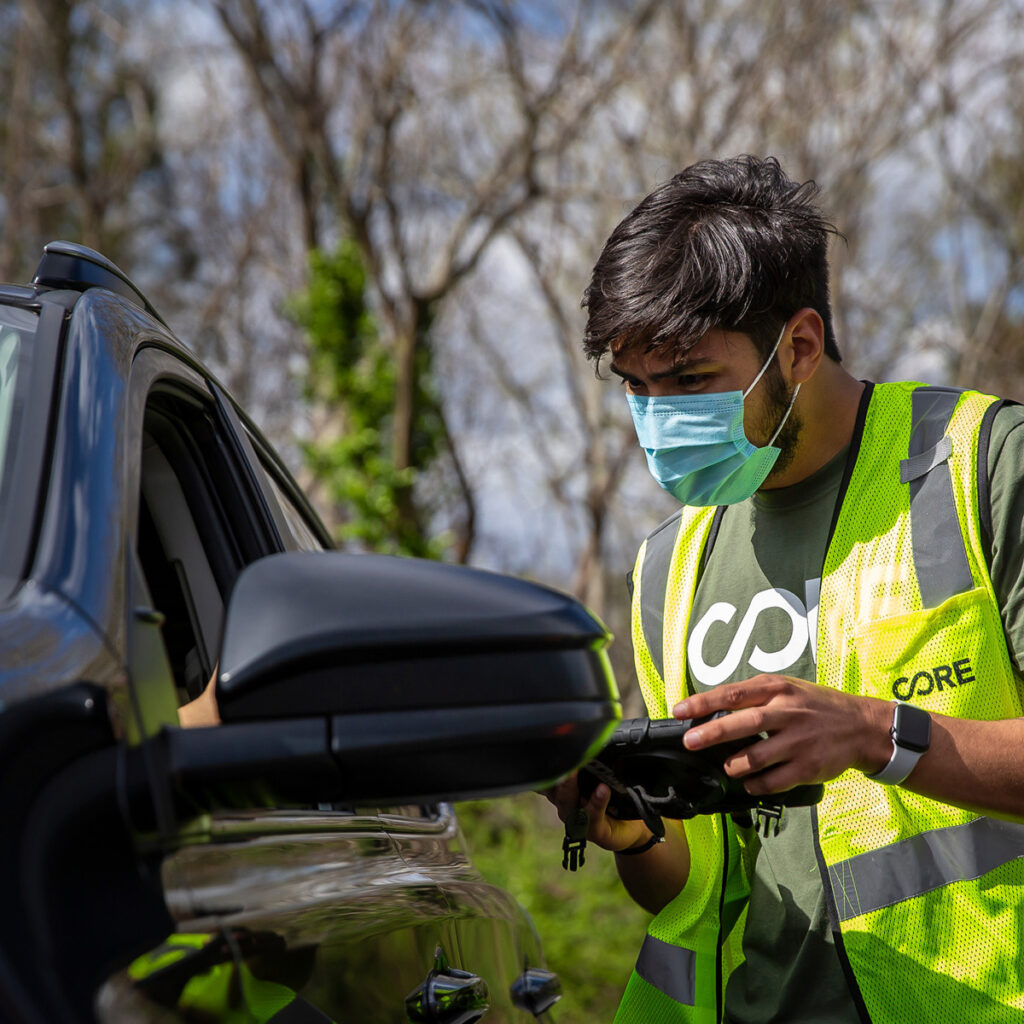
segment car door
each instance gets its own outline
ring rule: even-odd
[[[194,1019],[198,1016],[263,1020],[287,1010],[301,1020],[406,1021],[405,998],[443,967],[479,980],[463,957],[464,948],[505,949],[504,964],[488,953],[495,999],[488,1021],[523,1019],[530,1016],[513,1008],[507,991],[525,962],[536,966],[540,954],[519,909],[481,884],[461,850],[455,818],[449,807],[395,808],[277,804],[258,791],[225,783],[193,817],[162,821],[164,894],[176,927],[164,943],[106,980],[96,1003],[101,1019]],[[129,436],[137,439],[137,462],[131,467],[138,493],[131,581],[132,685],[143,734],[174,726],[175,707],[198,697],[214,672],[226,604],[235,579],[246,564],[280,549],[317,547],[326,537],[274,455],[219,390],[192,365],[159,343],[141,345],[131,367]],[[487,940],[478,942],[479,922],[486,920]]]

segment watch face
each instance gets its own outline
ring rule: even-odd
[[[919,752],[924,752],[929,748],[931,721],[929,714],[922,709],[910,704],[897,704],[894,714],[892,734],[895,742],[898,746]]]

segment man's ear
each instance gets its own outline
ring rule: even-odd
[[[819,314],[812,308],[803,308],[795,313],[790,319],[788,325],[788,345],[785,340],[780,348],[781,366],[786,377],[794,384],[803,383],[811,378],[819,365],[824,353],[824,324]]]

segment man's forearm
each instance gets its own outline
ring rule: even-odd
[[[657,913],[681,891],[687,879],[689,871],[689,852],[681,822],[665,821],[666,828],[665,841],[638,855],[615,853],[616,866],[624,886],[631,897],[643,908],[653,914]]]
[[[930,747],[903,784],[908,790],[980,813],[1024,821],[1024,720],[980,721],[953,718],[933,713]]]

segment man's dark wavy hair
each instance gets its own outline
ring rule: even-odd
[[[764,356],[768,354],[786,320],[799,309],[809,307],[819,312],[825,328],[825,354],[839,363],[829,299],[828,239],[838,233],[814,203],[820,190],[813,180],[798,184],[787,177],[774,157],[762,158],[747,155],[727,160],[697,162],[654,190],[612,232],[596,264],[582,303],[588,314],[583,344],[588,357],[598,361],[616,339],[624,346],[680,356],[714,328],[747,333]]]

